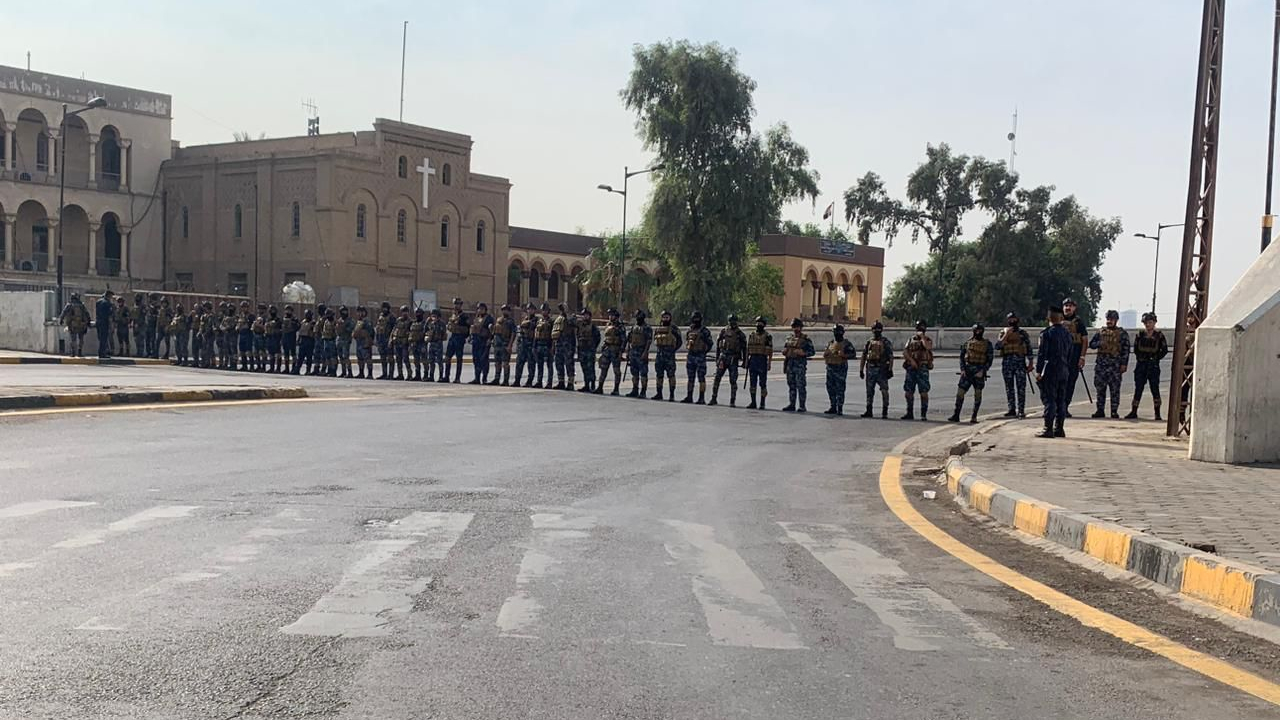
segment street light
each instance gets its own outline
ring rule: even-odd
[[[100,96],[92,97],[85,107],[69,112],[67,103],[62,103],[62,116],[60,124],[59,137],[61,146],[59,150],[59,187],[58,226],[56,244],[57,257],[56,262],[57,305],[60,309],[65,302],[64,297],[63,222],[66,171],[65,165],[66,145],[66,124],[68,117],[78,115],[92,109],[100,108],[107,105],[106,99]]]
[[[597,189],[621,195],[623,200],[623,209],[621,238],[620,283],[618,302],[619,313],[624,313],[625,266],[626,256],[626,223],[628,184],[629,179],[634,176],[659,171],[665,169],[665,164],[659,163],[648,168],[630,172],[628,167],[624,165],[624,182],[622,190],[618,190],[607,184],[598,184]]]
[[[1175,224],[1158,224],[1157,228],[1157,232],[1154,236],[1142,233],[1135,233],[1134,236],[1147,239],[1154,240],[1156,244],[1156,249],[1153,276],[1153,288],[1151,306],[1151,311],[1154,315],[1156,311],[1156,291],[1158,283],[1158,270],[1160,239],[1160,235],[1164,229],[1176,227],[1182,227],[1186,223],[1177,223]]]

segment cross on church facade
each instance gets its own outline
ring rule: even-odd
[[[424,158],[422,164],[414,169],[418,172],[422,174],[422,208],[425,213],[428,208],[429,176],[436,174],[435,168],[431,166],[429,158]]]

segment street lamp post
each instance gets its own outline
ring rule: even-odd
[[[1160,240],[1160,235],[1164,229],[1176,227],[1181,227],[1186,223],[1177,223],[1175,224],[1158,224],[1157,228],[1157,232],[1154,236],[1142,233],[1135,233],[1134,236],[1152,240],[1156,242],[1156,247],[1153,274],[1153,288],[1151,304],[1151,313],[1156,313],[1156,301],[1158,281],[1158,271]]]
[[[621,238],[621,252],[619,277],[620,282],[618,302],[618,308],[620,313],[624,312],[625,269],[626,255],[626,224],[628,185],[629,179],[634,176],[662,170],[666,167],[660,163],[648,168],[630,172],[628,167],[624,165],[624,184],[622,190],[618,190],[607,184],[601,184],[596,187],[604,191],[622,195],[623,207]]]
[[[56,246],[56,266],[57,306],[59,309],[65,304],[64,291],[63,223],[66,169],[65,165],[66,149],[66,124],[69,117],[78,115],[92,109],[104,107],[108,102],[102,97],[96,96],[89,101],[85,107],[69,112],[67,103],[62,103],[62,116],[60,124],[59,137],[60,142],[58,167],[59,184],[58,223]]]

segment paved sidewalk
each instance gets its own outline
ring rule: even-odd
[[[1037,420],[988,424],[979,430],[963,463],[978,474],[1013,491],[1087,515],[1112,522],[1180,544],[1212,545],[1217,555],[1266,568],[1280,569],[1280,466],[1231,466],[1187,460],[1187,442],[1164,437],[1164,423],[1149,421],[1121,421],[1082,419],[1078,416],[1067,423],[1068,438],[1049,441],[1032,437],[1041,427]],[[956,432],[931,438],[929,456],[940,458],[951,444],[967,434],[957,427]]]

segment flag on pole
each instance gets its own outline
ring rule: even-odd
[[[825,220],[833,216],[834,212],[834,200],[824,211],[823,217],[821,218]]]

